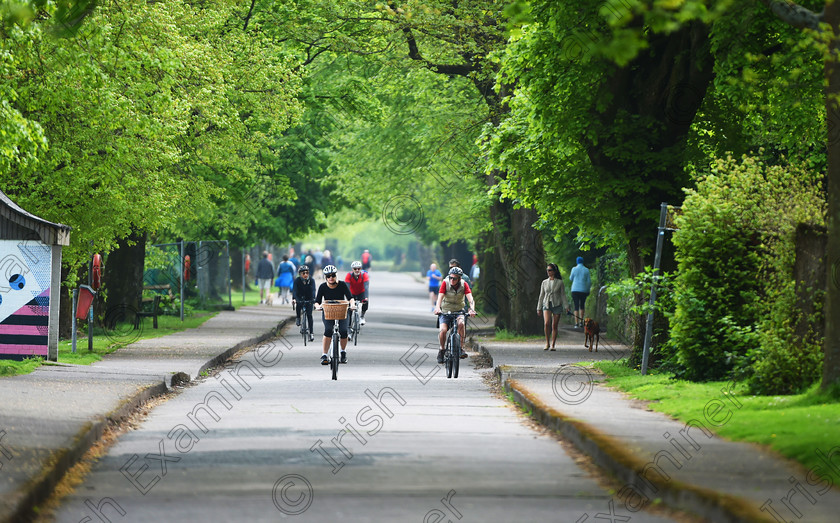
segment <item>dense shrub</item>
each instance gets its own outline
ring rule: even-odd
[[[675,281],[676,305],[671,333],[676,362],[683,376],[693,380],[721,379],[735,372],[751,377],[753,389],[765,391],[789,391],[813,380],[819,375],[820,347],[792,339],[790,326],[798,317],[793,296],[792,273],[795,229],[798,223],[822,223],[825,211],[818,177],[804,169],[793,166],[769,166],[754,158],[745,157],[740,161],[731,158],[717,160],[699,181],[696,189],[688,190],[681,214],[676,221],[679,230],[673,236],[679,268]]]

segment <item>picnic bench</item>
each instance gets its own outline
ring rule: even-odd
[[[138,330],[141,318],[146,317],[153,317],[153,328],[156,329],[158,328],[158,317],[160,314],[160,307],[161,295],[157,295],[151,300],[153,303],[151,311],[138,310],[135,314],[135,321],[134,328]]]
[[[164,294],[173,299],[172,288],[170,284],[157,284],[155,285],[147,285],[143,287],[144,291],[149,290],[157,292],[154,297],[147,298],[143,298],[141,302],[141,306],[145,303],[152,303],[151,311],[139,310],[135,315],[135,321],[134,328],[138,330],[140,322],[143,317],[153,317],[153,328],[158,329],[158,317],[161,313],[160,306],[161,299]]]

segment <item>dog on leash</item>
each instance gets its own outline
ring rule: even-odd
[[[273,306],[274,298],[273,294],[269,292],[270,293],[267,293],[265,301],[265,304],[270,307]]]
[[[584,323],[585,341],[584,346],[589,348],[589,351],[592,352],[593,344],[595,348],[595,352],[597,352],[600,335],[600,328],[598,323],[594,320],[590,318],[586,318]]]

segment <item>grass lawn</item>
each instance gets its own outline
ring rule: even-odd
[[[785,396],[756,396],[747,394],[743,385],[720,382],[696,383],[671,379],[669,375],[652,372],[642,377],[638,372],[625,366],[622,361],[610,362],[598,362],[594,365],[607,376],[609,384],[639,399],[651,401],[650,408],[669,415],[682,421],[712,419],[717,422],[718,427],[706,422],[707,427],[721,436],[732,440],[752,442],[768,446],[783,455],[799,462],[811,472],[813,482],[830,480],[834,485],[840,485],[840,400],[819,393],[816,386],[804,394]],[[827,466],[824,461],[825,455],[832,455],[832,467]]]

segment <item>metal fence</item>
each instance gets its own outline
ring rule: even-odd
[[[230,264],[229,245],[227,241],[185,241],[183,242],[151,245],[147,250],[143,282],[144,290],[165,294],[172,293],[176,298],[187,300],[193,298],[197,299],[203,308],[232,308],[231,297]],[[182,288],[182,274],[184,283]]]

